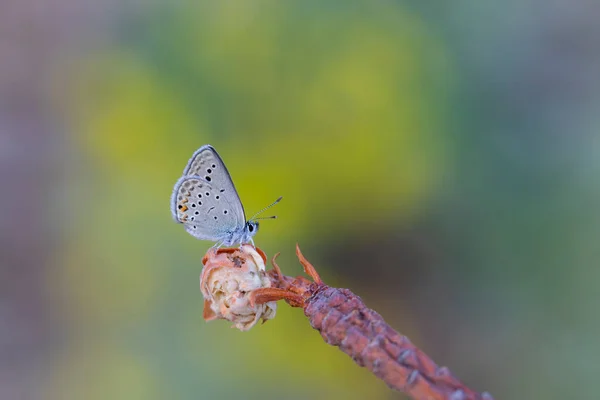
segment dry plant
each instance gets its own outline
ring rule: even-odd
[[[315,269],[304,257],[297,245],[296,252],[305,272],[311,279],[300,276],[295,278],[283,275],[275,260],[278,254],[272,259],[273,269],[267,271],[265,265],[267,258],[261,250],[244,244],[241,248],[211,249],[203,259],[204,266],[200,279],[200,287],[205,299],[204,320],[223,319],[231,321],[239,330],[248,330],[258,322],[274,318],[276,311],[276,301],[284,300],[293,307],[301,307],[313,328],[319,331],[326,343],[338,347],[347,354],[359,365],[368,369],[391,388],[406,393],[416,400],[494,400],[490,394],[475,392],[453,376],[447,367],[439,367],[423,352],[402,335],[390,327],[377,312],[367,307],[359,297],[347,289],[330,287],[323,282]]]

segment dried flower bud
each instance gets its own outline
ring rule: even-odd
[[[249,245],[245,245],[237,249],[230,249],[210,250],[203,259],[204,266],[200,278],[200,288],[205,299],[204,319],[208,321],[214,319],[224,319],[234,322],[234,327],[244,331],[249,330],[261,319],[265,321],[275,317],[276,305],[274,301],[252,305],[249,298],[252,291],[263,288],[269,288],[271,284],[266,272],[265,264],[266,258],[260,250]]]

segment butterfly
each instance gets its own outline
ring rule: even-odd
[[[176,222],[184,224],[186,231],[198,239],[215,241],[215,247],[226,246],[231,246],[236,243],[243,244],[251,242],[254,246],[253,237],[257,233],[259,226],[256,216],[279,202],[281,197],[246,221],[244,209],[227,168],[219,155],[211,145],[203,145],[192,156],[174,187],[171,199],[171,211]]]

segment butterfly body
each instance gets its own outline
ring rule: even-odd
[[[176,222],[184,224],[187,232],[198,239],[214,241],[218,245],[230,246],[236,243],[242,244],[252,242],[252,238],[258,230],[258,221],[246,221],[244,209],[229,173],[222,160],[214,148],[209,145],[204,145],[195,152],[184,169],[182,177],[175,184],[171,199],[171,211]]]

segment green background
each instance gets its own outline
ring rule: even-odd
[[[271,210],[279,219],[263,222],[254,242],[270,256],[281,251],[279,263],[286,275],[302,274],[293,252],[296,241],[329,285],[350,288],[398,330],[477,391],[490,391],[497,399],[595,398],[600,350],[599,285],[600,110],[600,9],[591,3],[558,1],[549,5],[532,2],[260,1],[88,2],[62,0],[51,6],[8,0],[0,22],[7,30],[0,80],[3,101],[1,149],[3,195],[0,333],[2,348],[0,395],[3,399],[403,399],[337,349],[325,344],[300,311],[280,303],[277,318],[246,333],[231,329],[226,321],[204,323],[198,282],[202,256],[212,243],[195,240],[173,221],[168,207],[172,188],[192,152],[210,142],[224,158],[249,215],[283,195],[283,201]]]

